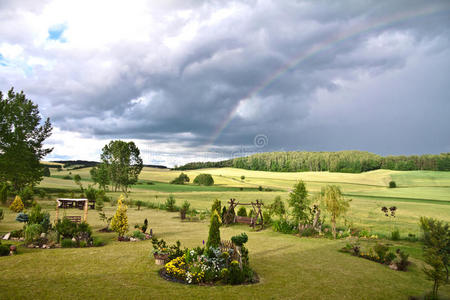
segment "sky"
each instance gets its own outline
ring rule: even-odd
[[[55,149],[45,160],[72,159],[99,160],[102,147],[112,140],[134,141],[140,149],[144,163],[172,166],[194,161],[214,161],[266,151],[323,151],[362,150],[384,155],[439,153],[450,151],[450,1],[381,0],[335,1],[202,1],[198,0],[134,1],[69,1],[0,0],[0,91],[7,92],[12,86],[38,104],[42,116],[51,120],[54,130],[46,145]]]

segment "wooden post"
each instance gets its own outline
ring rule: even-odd
[[[55,220],[55,224],[58,220],[59,216],[59,203],[57,198],[56,203],[56,209]]]
[[[86,198],[84,208],[84,222],[87,222],[88,206],[88,201]]]

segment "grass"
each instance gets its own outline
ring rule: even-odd
[[[422,271],[422,244],[403,241],[386,241],[392,249],[399,248],[409,253],[413,264],[408,272],[395,272],[385,266],[336,251],[346,244],[344,240],[304,238],[276,233],[269,229],[256,232],[243,225],[221,228],[222,238],[227,239],[244,231],[249,235],[250,264],[261,277],[261,283],[248,286],[190,286],[166,282],[157,276],[158,268],[149,254],[152,247],[149,241],[134,243],[122,243],[115,241],[115,234],[98,232],[105,224],[99,220],[97,212],[89,210],[88,222],[93,226],[95,234],[109,241],[108,245],[98,248],[37,250],[19,248],[22,254],[11,257],[0,257],[0,287],[3,298],[27,298],[32,294],[35,299],[56,298],[159,298],[166,299],[183,297],[189,299],[207,298],[228,299],[337,299],[404,299],[411,295],[420,295],[431,289],[431,282],[427,281]],[[405,172],[381,170],[359,174],[347,174],[323,172],[283,173],[244,170],[229,168],[186,171],[191,181],[200,173],[212,173],[216,185],[211,187],[168,184],[182,172],[160,169],[144,168],[139,180],[144,183],[132,187],[129,199],[163,204],[170,194],[174,195],[177,206],[187,199],[193,208],[209,209],[213,199],[220,199],[223,205],[232,197],[241,202],[250,202],[260,198],[268,206],[277,195],[286,201],[293,185],[300,179],[304,180],[309,191],[314,194],[327,184],[338,184],[351,201],[346,220],[340,218],[338,226],[351,224],[379,235],[389,236],[393,229],[399,229],[403,239],[410,233],[420,237],[418,222],[421,216],[435,217],[450,223],[449,203],[450,172],[409,171]],[[180,222],[177,213],[131,207],[128,212],[130,231],[147,217],[149,225],[158,236],[172,242],[179,239],[185,247],[200,246],[208,234],[208,221],[190,222]],[[39,186],[50,192],[57,193],[75,191],[78,196],[81,189],[71,180],[60,179],[70,172],[81,176],[85,187],[90,184],[89,167],[80,170],[62,171],[51,170],[53,177],[45,177]],[[0,222],[0,234],[21,228],[22,224],[15,221],[15,215],[6,209],[5,219]],[[394,206],[398,208],[396,218],[387,218],[381,211],[382,206]],[[39,201],[54,218],[54,201]],[[106,215],[111,216],[116,208],[105,202]],[[64,212],[68,215],[83,215],[81,210],[71,209]],[[440,288],[443,296],[450,297],[450,286]],[[391,190],[386,186],[394,179],[399,187]],[[107,192],[108,196],[115,198],[119,197],[119,192]],[[273,191],[257,191],[258,186],[274,189]],[[373,246],[373,241],[362,242],[364,247]],[[146,184],[149,180],[155,184]]]
[[[4,299],[28,298],[31,293],[34,299],[62,298],[67,299],[92,298],[112,298],[117,299],[154,298],[169,299],[182,297],[186,299],[212,298],[223,299],[338,299],[401,299],[411,295],[419,295],[430,288],[431,283],[427,281],[420,269],[421,263],[416,257],[420,257],[417,244],[403,242],[399,242],[399,247],[412,248],[414,263],[409,272],[395,272],[384,266],[362,259],[338,252],[345,242],[322,239],[302,238],[274,233],[270,230],[255,232],[242,225],[221,228],[222,238],[227,239],[243,231],[247,232],[249,239],[248,245],[251,265],[261,278],[261,283],[255,285],[239,286],[191,286],[172,283],[162,280],[157,274],[158,267],[149,255],[152,247],[150,241],[131,243],[113,241],[115,233],[97,233],[103,225],[94,211],[90,211],[88,221],[94,228],[95,234],[110,240],[109,245],[98,248],[35,250],[24,250],[22,254],[10,257],[0,257],[0,288]],[[130,225],[143,222],[144,218],[148,218],[150,227],[157,235],[171,242],[179,239],[186,248],[201,245],[208,235],[208,224],[204,222],[181,222],[177,214],[156,210],[145,209],[139,211],[131,207],[128,213]],[[14,215],[8,212],[4,221],[0,224],[1,232],[6,228],[21,227],[18,223],[12,221]],[[46,208],[51,209],[53,202],[42,202]],[[66,214],[75,214],[82,211],[71,209]],[[113,213],[115,207],[107,207],[107,214]],[[442,288],[443,293],[448,294],[450,289]]]

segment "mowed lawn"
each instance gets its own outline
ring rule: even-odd
[[[0,281],[1,299],[191,299],[397,299],[405,299],[411,295],[420,295],[431,288],[431,282],[427,281],[421,269],[423,264],[420,259],[420,245],[416,243],[399,242],[391,248],[401,247],[411,253],[413,263],[408,272],[398,272],[376,263],[339,252],[345,241],[309,238],[299,238],[295,236],[275,233],[268,229],[258,232],[242,225],[221,228],[221,237],[225,239],[245,231],[249,237],[248,248],[250,252],[250,262],[255,271],[259,274],[261,282],[255,285],[233,286],[192,286],[169,282],[160,278],[157,273],[159,266],[155,265],[150,253],[152,246],[150,241],[136,242],[116,242],[114,233],[97,233],[103,225],[95,211],[90,210],[88,220],[94,229],[94,235],[98,235],[110,241],[106,246],[97,248],[71,249],[32,250],[19,248],[21,254],[10,257],[0,257]],[[128,212],[130,228],[148,218],[150,227],[157,236],[172,242],[180,240],[183,246],[190,247],[201,245],[208,235],[208,222],[181,222],[177,214],[158,210],[129,208]],[[0,232],[22,227],[14,219],[15,214],[8,212],[0,225]],[[40,203],[54,216],[53,201],[44,201]],[[65,212],[71,215],[82,214],[81,210],[71,209]],[[106,211],[109,216],[116,208],[106,205]],[[446,287],[441,290],[443,295],[450,295],[450,289]]]

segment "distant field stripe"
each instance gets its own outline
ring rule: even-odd
[[[369,195],[349,194],[344,194],[345,196],[363,198],[377,199],[381,200],[390,201],[413,202],[422,203],[429,203],[445,205],[450,205],[450,201],[442,200],[429,199],[413,198],[392,197],[384,196],[373,196]]]

